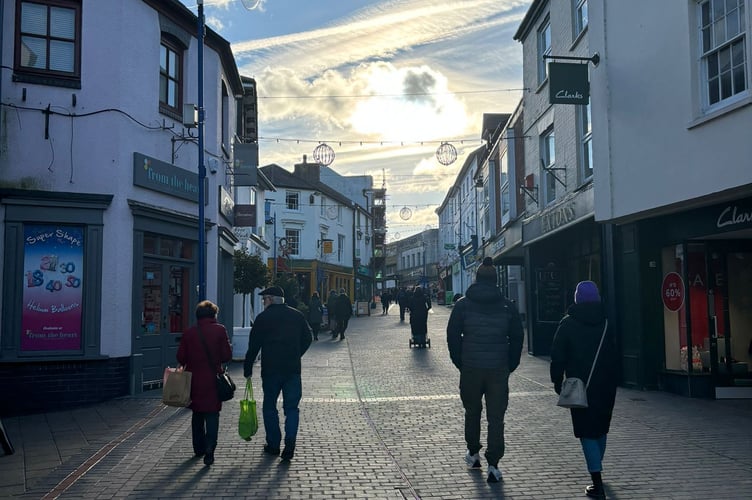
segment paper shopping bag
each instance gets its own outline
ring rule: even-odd
[[[238,425],[238,430],[240,437],[247,441],[250,441],[251,437],[256,434],[258,427],[258,421],[256,407],[256,402],[253,398],[253,388],[249,379],[246,383],[246,387],[244,399],[240,400],[240,413]]]
[[[182,369],[178,369],[174,371],[166,371],[166,377],[163,388],[163,396],[162,400],[165,405],[179,407],[188,407],[191,403],[191,382],[192,376],[191,372],[186,371]]]

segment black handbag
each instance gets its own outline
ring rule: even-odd
[[[226,366],[223,366],[223,372],[216,374],[216,384],[218,399],[223,402],[233,399],[236,386],[226,369]],[[202,343],[212,370],[214,370],[215,365],[212,359],[202,332],[200,327],[197,323],[197,329]]]

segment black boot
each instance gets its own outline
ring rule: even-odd
[[[281,454],[281,459],[285,461],[289,461],[293,458],[295,449],[295,441],[285,439],[285,445],[284,449]]]
[[[604,499],[606,498],[602,480],[601,472],[592,472],[590,473],[593,483],[593,484],[586,487],[586,495],[591,498]]]

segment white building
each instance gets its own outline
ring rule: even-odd
[[[275,193],[268,194],[266,208],[267,231],[272,232],[270,241],[275,241],[271,263],[277,273],[288,273],[297,279],[299,300],[307,303],[312,293],[317,290],[325,303],[330,290],[345,289],[352,300],[370,304],[373,297],[374,268],[372,260],[374,244],[372,215],[366,207],[337,191],[321,180],[321,166],[317,163],[307,163],[304,156],[304,162],[295,165],[293,173],[275,164],[265,166],[260,169],[277,189]],[[361,191],[359,198],[366,200]]]
[[[205,232],[206,296],[220,306],[220,322],[233,325],[232,252],[238,240],[233,233],[232,169],[238,98],[244,91],[228,42],[207,28],[203,61],[206,175],[205,220],[198,224],[198,151],[192,113],[184,115],[184,104],[197,104],[197,17],[177,0],[80,1],[38,0],[1,3],[3,21],[0,84],[0,218],[2,245],[2,306],[0,320],[0,389],[3,393],[1,413],[86,403],[137,392],[161,384],[164,367],[175,364],[175,353],[181,333],[193,320],[197,299],[199,226]]]
[[[752,397],[752,286],[752,141],[748,140],[752,114],[752,66],[748,57],[752,50],[752,16],[748,0],[708,0],[622,1],[608,0],[590,4],[589,38],[591,51],[600,53],[601,63],[592,70],[593,131],[595,174],[595,219],[616,224],[615,232],[613,301],[617,307],[625,384],[640,387],[657,387],[687,395],[717,397]]]

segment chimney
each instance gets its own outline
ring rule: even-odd
[[[316,184],[320,182],[320,163],[307,163],[307,156],[303,154],[303,163],[295,164],[294,167],[294,175],[310,183]]]

